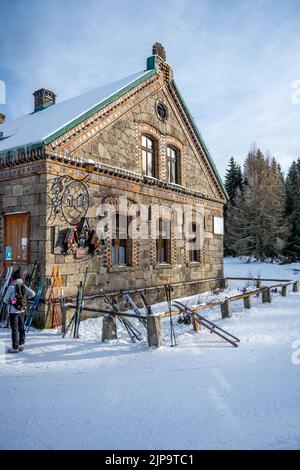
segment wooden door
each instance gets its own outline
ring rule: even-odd
[[[22,264],[29,264],[29,237],[30,217],[29,213],[21,213],[19,214],[10,214],[4,216],[4,260],[6,264],[11,264],[15,263]]]

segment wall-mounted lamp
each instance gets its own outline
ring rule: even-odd
[[[95,163],[93,159],[88,159],[84,161],[83,165],[85,170],[89,173],[93,172],[95,168]]]

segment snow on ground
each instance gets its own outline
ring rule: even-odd
[[[89,319],[81,324],[81,340],[64,339],[56,332],[48,330],[40,331],[33,330],[28,336],[25,352],[12,356],[5,355],[5,349],[9,344],[9,330],[0,330],[0,390],[2,398],[0,413],[0,449],[270,449],[300,449],[300,401],[299,390],[300,366],[292,362],[294,342],[300,339],[300,293],[289,293],[286,299],[275,293],[272,304],[262,304],[260,299],[255,299],[251,311],[245,311],[241,302],[235,302],[233,318],[221,320],[218,306],[206,313],[209,318],[217,320],[218,324],[240,338],[240,346],[236,349],[205,331],[194,333],[191,326],[176,325],[177,347],[171,349],[169,339],[168,318],[164,322],[165,345],[159,350],[147,347],[146,340],[139,344],[131,344],[123,330],[118,341],[103,345],[100,340],[102,319]],[[261,276],[300,279],[300,264],[282,266],[259,263],[246,264],[234,259],[225,261],[225,271],[227,275]],[[232,295],[239,290],[235,281],[228,290],[220,295]],[[216,298],[216,293],[201,295],[200,299]],[[187,300],[190,305],[199,299],[195,296]],[[167,304],[162,304],[154,310],[164,311]],[[240,289],[247,285],[244,281],[238,284]]]

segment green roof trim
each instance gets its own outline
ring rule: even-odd
[[[155,69],[156,67],[156,57],[157,56],[153,55],[147,58],[147,70]]]
[[[35,108],[34,113],[37,112],[38,112],[47,108],[55,104],[52,102],[46,102],[48,103],[43,103],[45,104],[38,106],[40,107]]]
[[[229,197],[222,180],[217,169],[209,151],[197,126],[195,121],[190,112],[188,107],[179,90],[174,80],[172,80],[171,84],[175,90],[188,117],[195,133],[198,138],[211,165],[218,182],[220,185],[224,193],[226,200],[229,200]]]
[[[44,139],[42,143],[46,145],[62,135],[80,123],[88,118],[93,114],[105,106],[109,104],[141,83],[145,80],[155,75],[156,73],[156,69],[152,69],[145,72],[146,73],[128,85],[112,95],[86,112],[63,127],[53,134]]]

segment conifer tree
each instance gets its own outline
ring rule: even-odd
[[[230,244],[228,240],[227,233],[227,223],[228,213],[227,211],[228,207],[233,201],[238,189],[241,190],[243,181],[242,175],[242,171],[240,165],[239,166],[232,155],[229,161],[228,167],[226,171],[225,180],[225,186],[229,199],[228,203],[224,206],[224,222],[225,226],[224,247],[224,256],[235,256],[236,252]]]
[[[225,180],[225,187],[229,197],[230,202],[231,201],[233,200],[236,193],[237,188],[241,188],[242,186],[242,173],[240,165],[238,165],[234,159],[234,157],[231,157],[229,161],[228,167],[226,171]]]
[[[287,254],[290,259],[294,261],[300,261],[300,157],[298,160],[293,162],[288,172],[286,180],[286,212],[288,219],[290,223],[290,230],[287,247]]]
[[[263,260],[267,258],[281,258],[284,250],[287,233],[287,225],[285,221],[285,187],[280,168],[274,158],[264,156],[260,149],[253,146],[249,152],[244,165],[244,183],[242,189],[238,189],[232,202],[228,203],[226,224],[227,228],[227,243],[239,255],[247,255]]]

